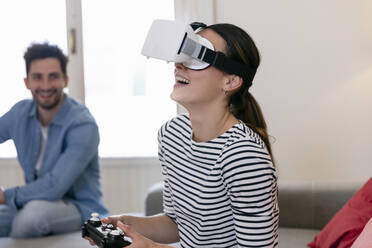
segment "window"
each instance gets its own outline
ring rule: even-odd
[[[19,0],[15,1],[0,1],[0,16],[1,30],[2,36],[0,50],[1,57],[0,64],[1,77],[0,90],[0,97],[1,101],[0,108],[0,116],[6,113],[17,101],[31,97],[29,91],[25,88],[23,80],[26,75],[23,55],[27,47],[33,42],[41,42],[48,41],[52,44],[56,44],[60,47],[67,53],[66,24],[66,9],[64,0],[49,1],[41,0]],[[0,145],[0,157],[16,157],[16,152],[13,143],[9,141]]]
[[[176,114],[176,103],[169,98],[173,85],[173,64],[167,64],[166,62],[152,59],[148,60],[141,54],[141,49],[148,30],[154,19],[174,19],[173,0],[156,1],[140,0],[128,2],[111,0],[106,2],[87,0],[83,0],[82,8],[85,90],[85,102],[97,121],[101,134],[100,157],[122,157],[157,156],[157,132],[161,125]]]
[[[1,1],[0,6],[0,23],[11,23],[11,25],[2,25],[3,37],[11,37],[3,40],[0,49],[2,56],[0,63],[2,75],[2,82],[0,86],[0,95],[1,99],[0,116],[10,109],[16,102],[22,99],[31,97],[29,91],[24,87],[25,67],[23,57],[26,48],[34,41],[39,42],[48,41],[53,44],[57,44],[67,55],[67,25],[73,21],[74,25],[79,25],[77,20],[82,17],[84,58],[84,68],[77,66],[71,66],[71,62],[83,57],[70,55],[70,64],[68,71],[70,78],[70,87],[80,82],[85,86],[85,102],[98,122],[101,137],[100,150],[101,157],[135,157],[156,156],[157,150],[157,131],[164,122],[174,116],[177,111],[176,103],[169,98],[173,84],[173,65],[154,59],[147,60],[140,52],[147,32],[153,19],[174,19],[174,0],[154,1],[143,0],[130,2],[110,0],[104,2],[96,0],[58,0],[52,1],[36,0]],[[0,145],[0,157],[15,157],[16,153],[13,145],[10,141]],[[84,74],[86,80],[81,80],[75,76]],[[69,92],[74,96],[76,89],[72,87]],[[82,10],[78,7],[81,1]],[[81,25],[76,28],[81,30]]]

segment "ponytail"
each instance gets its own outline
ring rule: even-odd
[[[259,135],[264,142],[274,165],[274,160],[269,139],[269,136],[267,132],[267,127],[260,107],[256,100],[248,91],[253,81],[242,77],[243,83],[239,90],[232,95],[229,102],[230,110],[235,117],[243,122]],[[252,38],[242,29],[234,25],[224,23],[226,24],[216,24],[206,27],[213,30],[225,40],[227,45],[225,53],[227,57],[241,63],[249,65],[252,68],[256,70],[260,63],[260,57],[259,52]]]
[[[254,131],[258,134],[265,144],[274,164],[274,160],[273,156],[266,123],[262,112],[260,107],[258,103],[253,96],[243,84],[239,91],[232,95],[230,99],[230,110],[234,116],[238,119],[242,121]]]

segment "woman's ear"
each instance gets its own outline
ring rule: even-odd
[[[238,76],[234,75],[229,75],[228,78],[229,79],[225,81],[224,90],[230,92],[236,92],[241,86],[243,82],[242,78]]]

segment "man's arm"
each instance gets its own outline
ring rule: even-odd
[[[13,123],[13,118],[14,116],[10,110],[9,112],[8,112],[2,116],[0,116],[0,144],[6,141],[10,138],[10,131],[12,126],[15,126],[11,123]],[[0,204],[6,204],[4,193],[5,190],[4,187],[0,186]]]
[[[0,144],[6,141],[11,138],[11,130],[14,128],[15,124],[15,106],[14,107],[2,116],[0,116]]]
[[[72,127],[68,131],[65,138],[66,148],[60,155],[53,169],[37,180],[26,185],[19,187],[7,189],[5,192],[5,199],[10,207],[20,208],[28,202],[36,199],[53,201],[61,199],[71,186],[85,169],[94,156],[97,156],[98,145],[99,141],[98,128],[96,124],[92,122],[84,122]]]

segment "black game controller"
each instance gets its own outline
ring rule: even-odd
[[[112,224],[103,224],[99,218],[99,214],[95,213],[92,213],[92,217],[88,221],[83,224],[82,229],[82,237],[87,237],[91,238],[98,247],[105,248],[121,248],[129,245],[132,243],[128,239],[120,229],[115,229]]]

